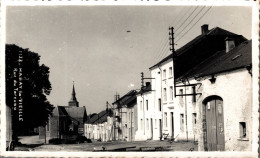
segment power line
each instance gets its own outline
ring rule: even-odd
[[[204,7],[200,9],[200,11],[196,14],[194,18],[192,18],[192,20],[181,30],[178,34],[177,32],[176,38],[190,25],[202,11],[205,7],[204,5]]]
[[[187,9],[188,11],[180,18],[179,19],[176,23],[177,25],[175,27],[179,26],[178,25],[179,22],[186,16],[189,11],[193,6],[192,6]],[[178,15],[180,15],[182,13],[180,12]],[[184,8],[183,7],[183,9],[184,9]]]
[[[193,28],[198,22],[199,21],[201,20],[212,7],[212,5],[209,9],[208,7],[208,11],[207,9],[198,20],[193,24],[191,28],[184,33],[177,41],[176,39],[176,43],[180,40]]]
[[[169,41],[167,37],[167,39],[164,44],[162,50],[162,51],[159,56],[159,60],[163,59],[167,53],[167,52],[168,49],[169,48],[165,46],[169,46],[165,44],[168,44]],[[183,22],[182,24],[181,22],[181,25],[176,30],[180,28],[181,28],[181,26],[190,18],[188,17],[192,17],[191,16],[198,7],[198,5],[189,15]],[[186,13],[187,14],[185,14],[180,18],[179,18],[178,22],[187,15],[188,12],[189,14],[189,10],[193,7],[190,7]],[[166,36],[168,37],[168,35]],[[165,48],[166,48],[167,48],[166,50]]]
[[[162,51],[159,56],[159,61],[162,60],[165,56],[166,58],[167,50],[169,49],[165,49],[167,45],[166,44],[168,40],[164,43],[162,50]],[[203,8],[200,9],[200,10],[194,17],[181,31],[178,35],[177,38],[181,33],[182,32],[196,19],[196,18],[202,11],[205,7],[204,5]],[[200,17],[198,21],[196,21],[196,23],[192,25],[192,27],[187,31],[183,34],[183,36],[177,40],[176,41],[175,43],[177,43],[177,41],[178,41],[188,32],[195,26],[193,25],[197,24],[200,19],[205,16],[206,13],[210,10],[212,6],[205,12],[204,13],[201,17]],[[188,20],[186,19],[189,19],[190,16],[191,18],[191,16],[198,7],[197,7],[192,11],[191,15],[190,13],[188,18],[186,18],[182,24],[179,28]]]
[[[182,25],[190,18],[193,13],[197,10],[198,6],[189,14],[189,15],[180,26],[180,27],[179,27],[175,29],[175,33],[176,32],[180,29],[178,28],[181,28]]]
[[[164,56],[164,52],[163,54],[165,47],[168,45],[165,45],[169,42],[168,39],[168,31],[165,37],[161,43],[159,49],[158,48],[156,52],[159,52],[160,49],[160,53],[155,53],[158,55],[155,57],[153,57],[153,59],[151,63],[152,64],[154,64],[156,60],[161,59],[162,57],[162,53]],[[177,23],[176,21],[177,25],[179,21],[184,18],[192,7],[192,6],[188,8],[186,14],[185,13],[182,17],[178,15],[182,15],[181,14],[185,9],[185,7],[183,7],[181,11],[180,10],[179,14],[176,15],[174,19],[176,18]],[[178,17],[178,22],[177,20]],[[163,43],[164,41],[164,45]]]

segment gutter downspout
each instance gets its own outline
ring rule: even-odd
[[[185,99],[185,121],[186,127],[186,131],[187,143],[188,141],[188,131],[187,118],[187,99],[186,95],[184,95]],[[185,91],[184,94],[186,94],[186,86],[184,87]],[[186,85],[186,82],[183,84]]]
[[[144,134],[145,136],[145,115],[144,102],[144,97],[141,92],[141,96],[143,100],[142,102],[143,116],[143,124],[144,126],[143,125]]]
[[[161,123],[162,121],[161,126],[162,126],[161,129],[160,134],[162,140],[163,138],[163,121],[164,123],[163,119],[164,121],[163,116],[163,111],[164,113],[163,108],[163,106],[162,101],[163,103],[162,99],[163,101],[162,94],[162,72],[160,66],[161,65],[158,65],[159,71],[160,69],[160,74],[161,88],[161,104],[160,102],[161,106],[161,112],[162,110],[161,115],[162,116]]]

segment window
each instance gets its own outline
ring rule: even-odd
[[[169,67],[169,77],[172,77],[173,76],[173,72],[172,69],[173,71],[172,67]]]
[[[184,129],[184,114],[180,114],[180,130],[183,131]]]
[[[143,130],[143,120],[141,118],[140,122],[141,130]]]
[[[170,98],[172,102],[173,99],[173,86],[170,86]]]
[[[158,102],[159,111],[161,111],[161,97],[160,99],[159,97]]]
[[[140,101],[140,111],[142,111],[142,101]]]
[[[165,112],[164,115],[164,124],[166,128],[167,126],[167,112]]]
[[[180,89],[179,91],[179,95],[183,95],[183,89]],[[183,98],[183,96],[179,96],[182,98]]]
[[[167,101],[167,91],[165,87],[163,90],[163,93],[164,101]]]
[[[166,69],[164,69],[163,72],[163,79],[166,79]]]
[[[149,121],[150,120],[146,119],[146,129],[149,130]]]
[[[192,116],[192,122],[193,128],[196,128],[197,118],[197,117],[196,113],[193,113]]]
[[[239,130],[240,138],[246,138],[246,123],[244,122],[239,122],[239,128],[240,132]]]
[[[196,100],[196,89],[195,88],[197,87],[193,86],[192,89],[192,95],[193,93],[192,98],[192,102],[194,102],[195,104]]]
[[[146,109],[148,112],[148,100],[146,100]]]
[[[131,114],[131,122],[134,122],[133,113],[132,111]],[[132,125],[133,125],[133,124],[132,123]]]

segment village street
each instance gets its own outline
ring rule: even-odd
[[[125,142],[119,141],[107,142],[103,142],[93,141],[92,143],[70,144],[61,144],[57,145],[49,144],[44,144],[44,140],[40,140],[39,141],[38,136],[25,136],[20,139],[22,145],[20,145],[15,148],[15,151],[95,151],[99,152],[104,149],[101,147],[103,147],[108,151],[113,151],[113,149],[121,147],[122,148],[127,148],[126,151],[135,151],[133,152],[140,151],[198,151],[197,145],[192,142],[172,142],[167,140],[161,141],[155,141],[151,140],[143,141]]]

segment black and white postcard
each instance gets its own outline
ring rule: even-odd
[[[9,0],[1,3],[1,129],[1,156],[38,157],[259,157],[259,139],[259,53],[258,42],[259,27],[258,2],[254,1],[130,1],[112,1],[108,0],[92,1],[54,1]]]

